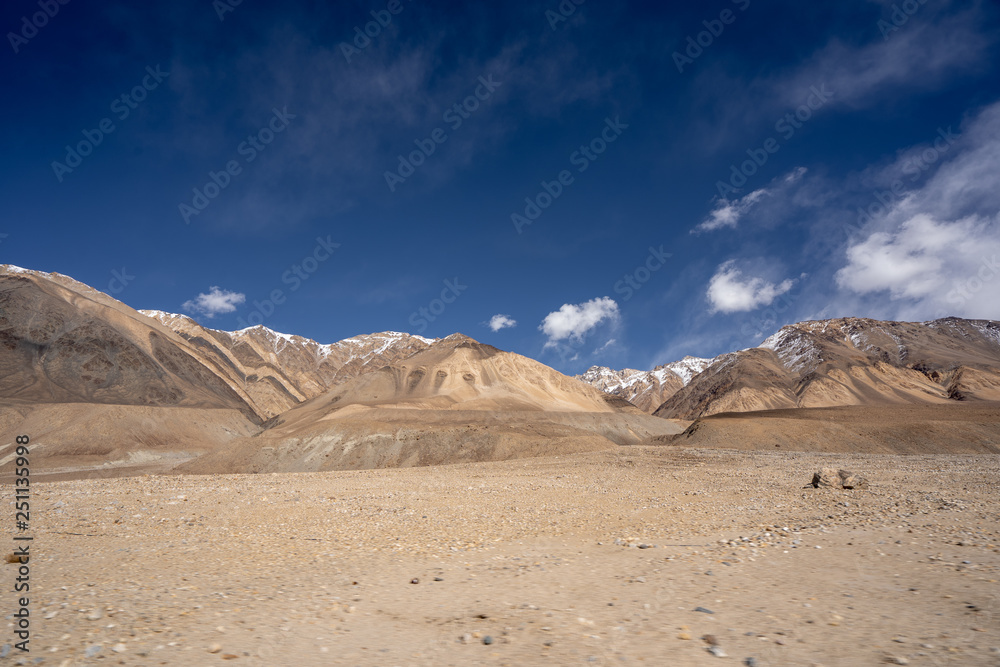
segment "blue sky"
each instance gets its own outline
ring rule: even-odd
[[[786,322],[845,316],[916,320],[947,316],[999,318],[1000,88],[997,51],[1000,10],[991,2],[881,2],[813,3],[728,0],[709,3],[563,1],[477,5],[420,1],[104,3],[10,0],[0,11],[5,41],[0,80],[4,94],[0,262],[73,276],[139,309],[186,312],[210,327],[230,330],[254,323],[328,342],[363,333],[395,329],[437,338],[458,331],[575,374],[594,364],[646,369],[688,355],[709,356],[755,344]]]

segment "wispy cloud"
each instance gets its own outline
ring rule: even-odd
[[[848,244],[835,277],[837,285],[846,292],[841,298],[853,307],[877,311],[883,316],[904,319],[929,319],[946,315],[993,318],[1000,310],[1000,267],[996,267],[1000,249],[1000,194],[994,185],[1000,180],[1000,103],[995,103],[967,121],[950,146],[941,141],[937,167],[920,187],[910,190],[896,189],[901,195],[883,198],[889,203],[875,208],[876,215],[870,216],[862,232]],[[904,151],[897,161],[868,177],[879,184],[895,178],[908,185],[907,168],[915,151]]]
[[[861,295],[887,292],[891,300],[899,302],[902,312],[922,313],[925,318],[947,314],[977,317],[996,317],[1000,309],[1000,236],[997,232],[1000,218],[985,219],[974,216],[953,222],[937,221],[926,215],[915,215],[890,232],[876,232],[848,248],[847,263],[836,275],[838,285]]]
[[[693,233],[718,230],[724,228],[736,228],[741,218],[763,197],[769,194],[766,189],[758,189],[737,200],[721,199],[716,200],[716,204],[709,217],[692,230]]]
[[[945,7],[939,11],[929,3],[888,39],[883,39],[881,33],[872,30],[872,41],[862,46],[849,45],[835,37],[792,73],[773,81],[772,88],[776,100],[785,105],[798,105],[802,91],[822,81],[837,93],[834,102],[859,107],[898,93],[899,89],[933,89],[960,70],[979,66],[991,42],[981,31],[981,11],[978,7],[947,15]]]
[[[766,196],[784,196],[790,187],[798,183],[807,172],[806,167],[800,167],[776,179],[768,187],[755,190],[740,198],[733,200],[725,198],[719,198],[715,200],[715,205],[708,217],[693,229],[690,233],[696,233],[714,231],[725,228],[736,228],[741,220]]]
[[[615,338],[611,338],[600,347],[594,350],[593,354],[598,354],[606,350],[612,346],[617,342]]]
[[[454,33],[483,27],[442,22],[416,42],[387,34],[348,64],[340,50],[285,22],[271,27],[261,44],[227,56],[225,62],[205,67],[200,46],[189,46],[174,63],[171,81],[180,97],[176,121],[190,139],[179,146],[163,146],[164,151],[182,152],[214,169],[218,160],[225,161],[248,132],[257,129],[273,105],[285,105],[298,116],[294,126],[240,179],[241,186],[213,204],[213,219],[223,226],[266,227],[281,219],[283,226],[358,205],[358,200],[385,189],[384,172],[397,167],[399,155],[410,155],[417,140],[425,140],[437,127],[446,130],[449,138],[419,170],[420,187],[440,187],[478,157],[496,149],[519,128],[516,120],[526,111],[534,116],[557,117],[568,105],[603,103],[609,90],[627,77],[626,68],[579,73],[576,45],[556,44],[542,50],[519,34],[461,60],[454,68],[441,68],[442,51],[452,48]],[[502,83],[496,93],[457,130],[443,118],[450,109],[473,95],[481,75]],[[224,100],[239,100],[239,104],[220,113],[206,108],[206,90],[225,91]],[[399,20],[431,20],[413,13]]]

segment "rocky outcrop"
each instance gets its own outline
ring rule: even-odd
[[[869,485],[866,479],[852,472],[840,469],[825,467],[814,473],[813,477],[810,484],[813,488],[822,488],[845,489],[849,490],[858,489],[866,489]]]

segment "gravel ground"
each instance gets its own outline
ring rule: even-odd
[[[43,483],[32,488],[31,653],[0,648],[0,664],[95,665],[567,665],[1000,665],[1000,493],[1000,455],[877,456],[624,446],[615,451],[505,462],[388,470],[295,474],[138,477]],[[872,481],[869,490],[804,489],[813,471],[825,465],[851,469]]]

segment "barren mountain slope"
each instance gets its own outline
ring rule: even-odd
[[[254,401],[263,417],[270,418],[331,388],[366,372],[399,360],[428,347],[434,340],[402,333],[387,332],[358,336],[327,345],[299,336],[279,333],[260,325],[235,332],[222,331],[205,328],[189,317],[158,311],[140,311],[164,324],[186,339],[208,363],[241,384]]]
[[[234,386],[199,360],[183,338],[108,296],[60,274],[42,274],[4,265],[0,269],[0,398],[6,403],[85,403],[237,409],[255,418],[252,401],[240,387]]]
[[[65,466],[91,470],[97,476],[139,463],[147,470],[168,469],[182,461],[224,444],[233,437],[257,433],[261,421],[251,397],[200,359],[182,337],[110,297],[60,274],[46,274],[5,266],[0,270],[0,469],[11,469],[15,435],[31,433],[33,472]]]
[[[184,472],[226,471],[230,472],[297,471],[425,465],[471,461],[494,460],[613,448],[616,444],[630,444],[652,436],[681,432],[681,424],[645,415],[632,405],[532,360],[479,343],[457,333],[400,362],[359,377],[279,416],[268,430],[255,437],[237,440],[229,447],[183,466]]]
[[[653,414],[670,418],[692,419],[721,412],[800,407],[920,403],[943,404],[959,400],[1000,401],[1000,324],[990,321],[976,321],[951,318],[923,323],[887,322],[856,318],[845,318],[836,320],[805,322],[787,326],[755,348],[724,355],[669,399]]]
[[[614,412],[601,391],[529,358],[482,344],[461,334],[454,334],[400,362],[363,375],[320,398],[300,407],[296,412],[300,414],[317,409],[328,411],[353,405],[410,408],[481,410],[539,410],[585,412]],[[292,421],[290,414],[285,416],[285,421]]]

